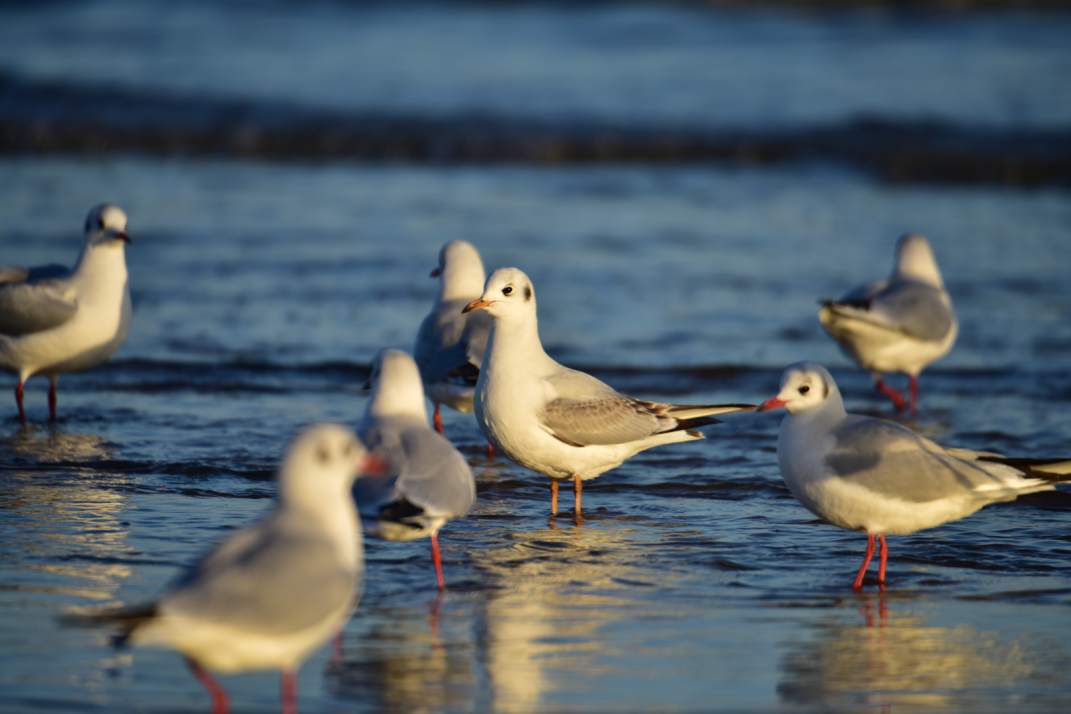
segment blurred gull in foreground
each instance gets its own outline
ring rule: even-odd
[[[185,654],[193,672],[211,694],[215,714],[228,711],[227,694],[205,669],[228,673],[251,670],[282,669],[283,711],[296,711],[296,667],[349,618],[364,575],[363,550],[358,520],[349,493],[355,476],[381,467],[348,428],[333,424],[319,424],[305,429],[295,438],[284,457],[278,473],[278,504],[274,511],[256,525],[235,532],[209,552],[167,593],[146,611],[98,614],[87,619],[123,622],[127,629],[120,642],[171,647]]]
[[[759,412],[784,407],[788,412],[781,424],[777,448],[779,469],[788,488],[806,508],[835,526],[869,535],[865,558],[852,587],[861,589],[867,567],[874,553],[876,534],[881,545],[878,584],[884,586],[887,555],[886,535],[904,535],[962,518],[990,503],[1013,500],[1021,494],[1053,489],[1052,483],[1071,473],[1071,461],[1019,459],[1007,459],[997,454],[943,447],[894,422],[846,413],[836,384],[826,368],[812,362],[800,362],[785,369],[779,394],[760,405]]]
[[[890,278],[853,289],[839,300],[824,302],[819,314],[821,324],[848,355],[872,374],[878,390],[892,399],[897,409],[903,409],[906,404],[901,393],[884,383],[882,377],[884,372],[901,372],[909,375],[911,411],[917,411],[917,377],[926,366],[947,354],[954,344],[958,329],[951,302],[929,244],[923,236],[909,234],[900,238],[897,244],[895,266]]]
[[[421,379],[415,362],[404,351],[388,349],[380,352],[374,359],[369,384],[373,392],[358,427],[358,433],[368,448],[386,463],[385,475],[361,479],[354,484],[353,492],[366,534],[387,540],[405,541],[430,536],[433,560],[440,590],[444,587],[437,533],[448,520],[465,517],[475,501],[475,482],[469,466],[462,455],[441,435],[434,432],[428,424]]]
[[[414,350],[414,355],[427,394],[434,405],[434,422],[436,431],[443,434],[439,405],[444,404],[462,413],[472,413],[473,398],[490,328],[490,317],[484,313],[461,313],[464,307],[482,294],[485,277],[484,267],[476,249],[466,241],[456,240],[443,245],[439,255],[439,266],[432,271],[431,276],[440,278],[439,291],[431,311],[419,328]]]
[[[617,391],[588,374],[563,367],[546,354],[539,340],[535,293],[529,277],[515,267],[496,270],[489,278],[482,296],[465,307],[466,312],[483,308],[493,316],[487,351],[476,389],[475,411],[483,433],[495,448],[517,463],[551,478],[552,513],[557,513],[558,480],[573,480],[576,518],[580,516],[583,480],[594,478],[641,451],[658,445],[704,438],[693,428],[721,422],[710,415],[756,409],[751,405],[736,404],[693,406],[664,404],[635,399]]]
[[[26,422],[23,400],[23,385],[30,376],[44,374],[51,382],[49,397],[50,419],[56,420],[56,387],[59,374],[90,369],[106,361],[120,348],[128,333],[132,316],[124,246],[131,241],[126,234],[127,216],[116,206],[101,204],[91,210],[85,223],[85,245],[74,267],[69,270],[59,264],[27,269],[15,266],[0,267],[0,368],[16,375],[19,380],[15,390],[20,420]]]

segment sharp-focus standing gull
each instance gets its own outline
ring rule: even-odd
[[[431,540],[433,560],[440,590],[444,587],[437,533],[447,521],[465,516],[475,501],[475,485],[472,473],[465,459],[448,441],[429,427],[420,375],[415,362],[402,350],[388,349],[380,352],[373,361],[370,382],[372,393],[358,427],[358,433],[371,452],[383,460],[387,467],[383,476],[360,479],[354,485],[353,492],[366,534],[387,540],[406,541],[428,536]]]
[[[349,494],[354,478],[365,471],[380,469],[382,465],[367,452],[351,430],[335,423],[310,426],[297,436],[287,451],[278,472],[278,504],[262,522],[234,533],[206,554],[182,579],[149,610],[125,617],[128,630],[121,640],[140,645],[158,645],[176,649],[185,654],[192,670],[212,695],[215,712],[227,712],[227,694],[205,669],[228,673],[250,670],[281,669],[284,712],[296,710],[296,667],[348,619],[363,578],[363,550],[358,519]]]
[[[846,413],[836,384],[826,368],[812,362],[800,362],[785,369],[779,394],[760,405],[759,412],[784,407],[788,412],[780,427],[777,449],[779,469],[789,490],[808,509],[833,525],[869,535],[865,558],[852,587],[859,590],[875,548],[875,535],[881,543],[878,583],[884,586],[888,548],[884,536],[908,534],[968,516],[989,503],[1013,500],[1021,494],[1053,489],[1052,482],[1071,472],[1071,461],[1008,459],[996,454],[943,447],[894,422]],[[1049,473],[1049,479],[1023,477]]]
[[[130,328],[131,308],[124,248],[131,241],[126,234],[127,215],[116,206],[101,204],[91,210],[85,223],[85,244],[76,264],[71,270],[55,265],[27,269],[14,266],[0,267],[0,368],[19,377],[15,392],[21,422],[26,422],[23,400],[23,385],[29,377],[40,374],[47,376],[51,382],[49,394],[50,420],[56,420],[56,384],[61,373],[90,369],[109,359],[124,342]]]
[[[484,266],[475,247],[462,239],[445,243],[439,254],[439,263],[430,276],[440,278],[438,294],[430,312],[419,328],[414,350],[414,355],[427,395],[434,404],[434,422],[436,431],[442,434],[440,405],[444,404],[462,413],[472,413],[474,392],[485,350],[490,326],[490,317],[482,312],[462,314],[463,308],[482,294],[485,280]]]
[[[490,275],[482,296],[465,307],[466,312],[483,308],[492,316],[492,327],[476,390],[475,413],[486,439],[509,459],[551,478],[552,513],[557,513],[558,480],[573,480],[576,516],[581,515],[582,480],[592,479],[641,451],[658,445],[704,438],[692,428],[720,422],[710,415],[756,409],[751,405],[734,404],[699,406],[663,404],[639,400],[621,393],[588,374],[563,367],[546,354],[539,340],[535,293],[530,279],[517,268],[502,268]]]
[[[878,389],[892,400],[899,410],[906,404],[900,392],[883,382],[883,372],[901,372],[909,375],[911,411],[917,411],[917,377],[926,366],[947,354],[954,344],[958,331],[958,324],[948,295],[928,241],[920,235],[907,234],[897,241],[894,270],[888,279],[858,287],[836,301],[824,302],[819,314],[821,324],[848,355],[871,373]]]

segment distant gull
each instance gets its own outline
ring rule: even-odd
[[[904,535],[962,518],[990,503],[1013,500],[1022,494],[1054,489],[1052,483],[1071,473],[1071,461],[1052,460],[1008,459],[995,454],[941,446],[894,422],[846,413],[838,387],[825,367],[812,362],[802,362],[789,366],[782,376],[780,393],[759,406],[759,412],[784,407],[788,412],[780,427],[777,449],[779,469],[789,490],[809,510],[833,525],[869,536],[866,554],[852,587],[860,590],[878,538],[881,544],[878,583],[884,587],[887,552],[886,535]]]
[[[433,560],[440,590],[445,588],[437,533],[448,520],[465,517],[475,501],[475,482],[471,471],[463,456],[441,435],[434,432],[428,422],[420,375],[413,359],[403,351],[387,348],[374,358],[369,385],[373,391],[357,431],[370,451],[386,463],[384,475],[359,479],[354,485],[353,492],[366,534],[387,540],[406,541],[428,536],[431,540]]]
[[[354,477],[383,466],[368,454],[350,429],[334,424],[317,424],[299,432],[285,454],[278,473],[278,504],[259,524],[239,530],[214,547],[148,610],[101,614],[88,619],[120,621],[128,628],[118,642],[169,647],[183,652],[192,671],[211,694],[215,714],[229,711],[227,693],[206,670],[230,673],[252,670],[281,669],[283,711],[296,711],[296,669],[309,654],[342,626],[350,615],[363,578],[364,564],[359,522],[349,493]]]
[[[659,445],[704,438],[693,428],[721,422],[709,415],[756,409],[753,405],[733,404],[699,406],[664,404],[636,399],[616,391],[593,376],[561,366],[546,354],[539,339],[534,288],[528,277],[516,268],[502,268],[490,275],[482,296],[465,307],[466,312],[484,308],[493,318],[485,361],[477,384],[475,403],[477,419],[486,438],[509,459],[551,478],[552,513],[557,513],[558,480],[573,480],[576,517],[580,516],[583,481],[616,467],[640,451]]]
[[[897,241],[894,270],[888,279],[857,287],[836,301],[825,301],[818,315],[822,325],[848,355],[871,373],[878,389],[892,400],[898,409],[904,409],[905,401],[900,392],[883,382],[883,372],[901,372],[909,375],[911,411],[917,411],[917,377],[926,366],[947,354],[955,342],[958,326],[951,303],[928,241],[920,235],[906,234]]]
[[[433,403],[435,430],[443,434],[439,405],[444,404],[462,413],[472,413],[473,398],[490,328],[490,317],[482,312],[462,314],[462,308],[482,294],[486,275],[480,256],[475,247],[462,239],[445,243],[440,252],[438,266],[431,272],[431,276],[440,278],[439,290],[431,311],[425,318],[419,329],[414,349],[414,357],[419,368],[425,391]]]
[[[23,385],[29,377],[39,374],[47,376],[51,383],[49,394],[50,420],[56,421],[56,386],[60,374],[90,369],[106,361],[120,348],[128,333],[132,316],[124,248],[130,241],[126,233],[127,216],[119,207],[103,204],[91,209],[85,224],[85,245],[74,267],[69,270],[62,266],[52,265],[29,269],[13,266],[0,267],[0,368],[19,377],[15,393],[21,422],[27,423],[23,402]]]

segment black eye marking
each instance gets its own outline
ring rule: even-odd
[[[102,218],[98,220],[98,228],[100,229],[104,229],[105,225],[103,218]]]
[[[524,290],[525,296],[525,300],[528,301],[530,300],[532,296],[532,292],[531,287],[526,285]]]
[[[508,287],[503,288],[502,293],[507,296],[513,293],[513,288],[510,286],[506,286]]]
[[[321,463],[327,464],[330,459],[329,451],[322,445],[317,448],[317,457]]]
[[[810,389],[809,385],[803,385],[798,390],[801,395],[806,394],[810,391]]]
[[[824,384],[824,398],[828,398],[830,392],[830,388],[828,384]]]

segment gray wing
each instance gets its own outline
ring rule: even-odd
[[[599,380],[582,372],[562,368],[546,380],[557,396],[547,403],[541,416],[541,426],[550,433],[566,443],[577,446],[622,444],[644,439],[662,430],[667,424],[649,408],[650,403],[645,403],[618,392]],[[675,420],[669,420],[675,426]]]
[[[916,503],[922,503],[965,494],[987,485],[1001,485],[1002,481],[974,464],[956,457],[932,442],[895,423],[851,414],[843,425],[833,431],[834,445],[824,460],[834,475],[878,493]]]
[[[315,625],[350,601],[358,584],[358,573],[340,561],[334,544],[315,527],[279,528],[277,519],[270,518],[263,523],[240,532],[221,544],[190,570],[171,592],[161,598],[160,607],[172,614],[187,614],[196,618],[226,622],[236,627],[269,634],[285,634]]]
[[[69,283],[55,278],[44,278],[25,282],[0,281],[0,334],[16,337],[51,329],[64,323],[73,317],[77,310],[77,303],[69,293]],[[18,277],[17,271],[23,271],[29,277],[39,270],[47,273],[50,269],[59,268],[66,272],[62,266],[48,266],[26,270],[7,265],[4,269],[4,277],[11,279]]]
[[[376,420],[358,429],[358,434],[368,451],[380,457],[387,465],[384,475],[363,475],[355,480],[352,489],[358,512],[363,519],[380,519],[382,510],[399,501],[401,495],[397,487],[397,480],[405,468],[406,458],[399,431]]]
[[[916,339],[934,341],[943,339],[952,327],[954,316],[940,289],[928,284],[906,280],[877,283],[854,290],[839,301],[827,303],[829,307],[839,314],[867,321],[891,329],[900,331]]]
[[[398,489],[410,503],[423,509],[427,515],[460,518],[468,513],[475,499],[475,482],[470,468],[462,455],[444,438],[430,429],[412,428],[403,432],[402,441],[406,457],[405,467],[397,482]]]
[[[475,385],[485,349],[490,325],[490,315],[483,311],[461,314],[464,301],[451,301],[439,307],[425,318],[420,327],[414,349],[414,357],[424,382],[429,383],[447,381]]]

